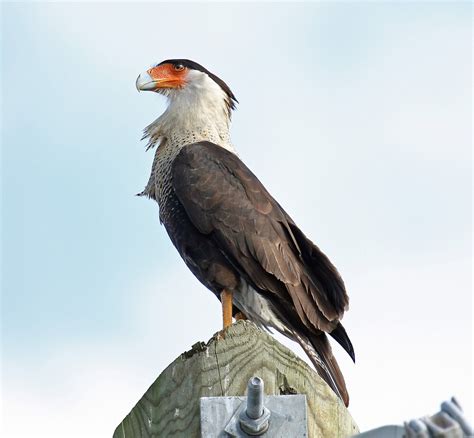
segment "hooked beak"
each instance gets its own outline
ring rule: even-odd
[[[136,81],[136,87],[138,91],[155,91],[158,87],[158,81],[154,80],[148,72],[142,72],[138,77]]]

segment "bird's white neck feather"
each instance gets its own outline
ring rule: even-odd
[[[181,146],[200,141],[211,141],[231,151],[235,152],[230,140],[230,116],[226,101],[227,97],[219,85],[206,74],[192,69],[188,74],[186,87],[179,89],[166,89],[161,93],[168,97],[169,103],[168,107],[162,115],[145,129],[144,138],[149,137],[148,147],[152,147],[166,138],[167,144]]]

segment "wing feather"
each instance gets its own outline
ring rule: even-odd
[[[239,267],[260,289],[279,294],[279,299],[284,303],[290,300],[302,322],[309,328],[329,332],[335,328],[347,304],[347,296],[336,270],[325,256],[308,240],[278,203],[274,200],[255,176],[238,157],[222,148],[209,142],[200,142],[183,148],[173,163],[173,188],[192,222],[200,232],[211,236],[223,253],[229,255]],[[285,287],[275,289],[275,280],[281,282]]]

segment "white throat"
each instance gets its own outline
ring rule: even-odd
[[[166,89],[161,92],[168,97],[169,105],[165,112],[145,129],[144,138],[149,137],[148,148],[165,141],[168,145],[183,146],[200,141],[210,141],[235,153],[230,140],[230,111],[227,104],[227,96],[220,86],[205,73],[194,70],[190,70],[187,77],[187,83],[185,87],[180,89]]]

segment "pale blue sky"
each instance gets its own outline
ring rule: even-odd
[[[146,3],[2,4],[2,123],[2,372],[3,436],[107,437],[163,369],[194,342],[207,339],[221,327],[218,301],[190,275],[159,224],[156,204],[134,196],[147,182],[153,153],[145,153],[140,131],[166,108],[164,99],[151,93],[136,93],[135,77],[153,63],[167,58],[188,57],[206,66],[230,85],[240,102],[233,120],[233,141],[242,157],[302,228],[333,259],[346,281],[352,306],[344,321],[357,352],[356,366],[335,346],[351,395],[351,411],[362,430],[434,412],[442,400],[456,394],[468,410],[472,410],[471,209],[471,5],[467,3],[278,3],[244,4],[204,3],[188,4]]]

